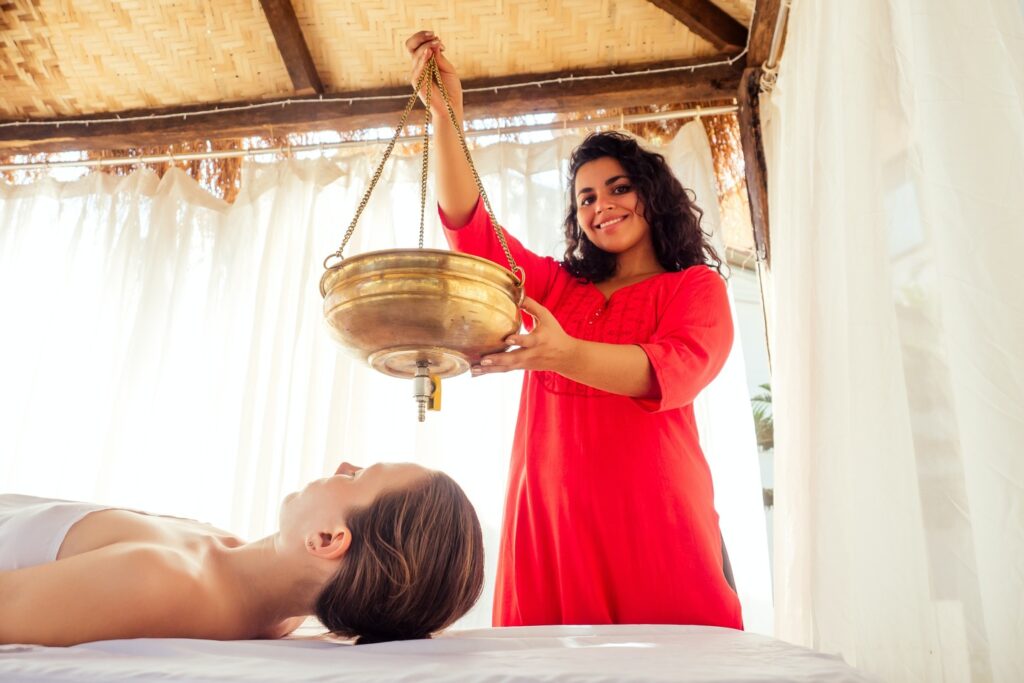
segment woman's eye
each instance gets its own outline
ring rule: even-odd
[[[580,200],[580,206],[586,206],[594,202],[594,197],[592,196],[586,196]]]
[[[627,184],[617,186],[612,190],[613,194],[624,194],[632,191],[632,186]]]

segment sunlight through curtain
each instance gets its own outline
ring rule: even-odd
[[[0,198],[0,309],[4,316],[0,355],[0,490],[95,501],[202,519],[252,538],[275,530],[278,503],[286,493],[332,470],[342,458],[358,464],[382,460],[411,460],[450,472],[466,489],[481,515],[488,555],[486,594],[460,626],[488,626],[507,465],[517,411],[521,374],[447,380],[443,411],[418,424],[411,385],[373,372],[338,352],[323,330],[319,283],[323,258],[337,247],[374,168],[379,148],[338,158],[245,165],[241,192],[232,206],[211,197],[180,171],[172,170],[160,180],[150,171],[119,178],[96,173],[68,185],[49,181],[3,189]],[[701,432],[716,479],[717,501],[749,628],[768,632],[772,626],[770,583],[757,457],[739,342],[724,372],[700,400]],[[581,138],[566,137],[529,145],[495,144],[474,154],[498,218],[534,251],[561,256],[559,226],[565,203],[565,159]],[[419,214],[420,158],[402,158],[389,162],[346,253],[416,245]],[[696,190],[709,230],[718,224],[710,154],[701,124],[691,124],[664,150],[685,182]],[[430,196],[426,247],[445,246]]]

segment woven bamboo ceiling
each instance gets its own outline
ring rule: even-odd
[[[402,43],[415,30],[427,27],[440,35],[467,88],[467,116],[506,115],[729,99],[735,96],[744,67],[760,65],[766,58],[779,0],[727,0],[424,0],[415,4],[394,0],[197,0],[16,0],[0,3],[0,151],[7,153],[148,145],[182,137],[230,137],[272,131],[277,133],[393,124],[405,101],[395,95],[408,94],[409,62]],[[613,72],[629,76],[573,80],[580,76],[604,76]],[[505,86],[537,81],[551,81],[528,87]],[[162,118],[120,121],[153,114]],[[690,70],[679,67],[719,63]],[[270,101],[281,105],[249,108]],[[1,125],[31,120],[31,125]]]

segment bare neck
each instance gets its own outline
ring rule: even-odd
[[[652,245],[645,243],[630,251],[618,254],[616,261],[616,269],[611,279],[617,282],[644,279],[642,278],[665,272],[665,268],[661,265],[656,256]]]
[[[261,631],[262,637],[277,637],[291,631],[307,616],[313,614],[316,598],[335,569],[333,563],[310,557],[304,553],[280,548],[276,534],[235,548],[225,549],[220,559],[223,573],[230,585],[225,586],[225,592],[237,599],[239,612]]]

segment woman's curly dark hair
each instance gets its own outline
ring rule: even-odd
[[[660,265],[670,272],[677,272],[694,265],[709,265],[722,274],[722,261],[700,225],[703,213],[671,171],[662,155],[645,150],[631,137],[619,132],[591,133],[572,153],[569,160],[569,207],[564,223],[566,246],[563,264],[572,275],[582,280],[596,283],[610,278],[615,272],[617,256],[595,246],[586,236],[577,221],[577,201],[574,191],[577,172],[585,163],[610,156],[621,164],[638,194],[643,208],[643,216],[650,226],[653,245]]]

